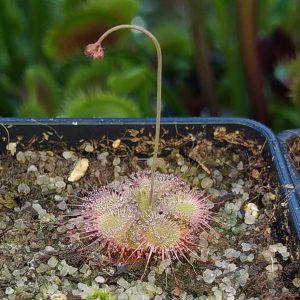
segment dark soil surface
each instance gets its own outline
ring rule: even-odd
[[[119,140],[111,141],[106,138],[96,141],[83,141],[77,146],[69,147],[62,143],[49,143],[46,149],[40,149],[38,139],[24,145],[21,140],[10,143],[7,153],[1,156],[0,173],[0,299],[97,299],[97,291],[108,290],[114,298],[122,300],[197,299],[299,299],[300,275],[300,262],[295,240],[288,222],[288,209],[286,199],[282,199],[279,193],[279,184],[272,166],[264,157],[265,146],[253,141],[245,140],[240,133],[227,133],[224,128],[217,128],[212,142],[200,136],[187,135],[170,140],[161,139],[161,152],[158,164],[158,172],[176,174],[191,185],[199,188],[209,197],[210,205],[215,221],[210,224],[213,229],[201,232],[192,253],[188,253],[178,261],[163,261],[155,256],[151,261],[145,279],[140,281],[146,265],[145,259],[133,260],[124,265],[113,265],[99,245],[89,247],[87,242],[70,239],[70,233],[76,231],[76,225],[69,221],[76,212],[76,206],[84,203],[81,199],[89,192],[130,173],[149,168],[152,161],[149,155],[153,148],[152,137],[144,136],[143,131],[130,131]],[[88,168],[77,182],[69,182],[70,174],[80,159],[88,159]],[[300,141],[291,148],[295,161],[300,166]],[[129,140],[133,146],[126,145]]]

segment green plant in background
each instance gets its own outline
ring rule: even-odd
[[[18,115],[25,116],[31,114],[38,117],[53,116],[59,111],[60,107],[60,95],[58,90],[58,86],[56,80],[51,72],[44,66],[39,65],[37,66],[31,66],[26,69],[24,76],[24,100],[17,112]]]
[[[129,22],[137,12],[139,4],[136,0],[73,1],[67,0],[60,0],[56,1],[46,0],[40,1],[32,0],[22,3],[16,0],[5,0],[0,2],[0,67],[4,71],[0,76],[0,115],[34,116],[38,117],[62,115],[67,116],[103,116],[126,117],[147,116],[154,115],[151,103],[155,75],[153,70],[149,69],[147,60],[140,59],[138,68],[131,68],[137,65],[135,55],[128,55],[126,59],[113,52],[104,64],[91,63],[87,64],[86,60],[78,60],[76,56],[93,36],[98,36],[101,31],[119,22]],[[117,36],[107,42],[110,44],[123,43]],[[114,95],[105,91],[113,89]]]
[[[225,72],[221,78],[221,83],[217,92],[219,96],[219,104],[224,95],[230,103],[229,111],[235,112],[239,115],[256,118],[261,121],[266,122],[278,131],[291,126],[290,115],[294,121],[300,117],[300,109],[296,109],[289,103],[285,94],[281,92],[274,83],[274,75],[270,78],[270,72],[283,58],[292,57],[291,42],[287,46],[286,42],[290,37],[299,42],[299,34],[296,29],[299,25],[299,1],[294,1],[274,0],[258,1],[246,0],[226,1],[214,0],[210,2],[203,0],[202,5],[206,8],[205,11],[210,11],[209,16],[205,21],[211,34],[210,44],[213,51],[223,51]],[[272,34],[278,27],[287,29],[289,36],[278,36],[273,40]],[[264,40],[262,44],[260,35],[264,35]]]
[[[290,95],[289,95],[291,99],[293,104],[299,109],[300,109],[300,56],[299,56],[294,59],[283,62],[277,66],[276,71],[277,78],[286,84],[290,91]]]
[[[89,40],[97,37],[100,32],[118,23],[122,23],[127,22],[132,19],[137,12],[138,6],[138,1],[132,0],[105,0],[101,1],[95,0],[90,0],[86,1],[79,1],[76,9],[70,6],[72,5],[72,1],[67,1],[66,7],[70,9],[62,20],[58,21],[48,33],[45,42],[45,50],[48,55],[57,58],[64,58],[74,54],[75,53],[80,53]]]
[[[86,42],[93,39],[106,29],[117,24],[141,21],[145,23],[160,40],[164,54],[164,65],[165,73],[162,94],[165,105],[165,114],[184,116],[188,114],[199,115],[202,110],[212,112],[249,117],[265,120],[259,113],[262,107],[261,99],[265,98],[272,125],[277,131],[293,125],[297,126],[300,113],[297,105],[288,100],[285,94],[278,92],[272,79],[265,74],[264,81],[259,80],[258,71],[266,62],[254,57],[256,38],[262,34],[267,43],[276,27],[284,28],[297,47],[300,43],[299,22],[300,1],[270,0],[261,1],[243,0],[223,1],[219,0],[186,1],[186,10],[181,3],[164,0],[141,1],[135,0],[2,0],[0,6],[0,116],[76,116],[69,108],[73,100],[76,105],[82,100],[83,112],[89,112],[88,105],[106,97],[108,91],[114,92],[114,99],[119,98],[114,104],[129,101],[136,114],[130,115],[131,111],[124,109],[124,105],[115,110],[113,106],[108,109],[97,111],[98,116],[115,116],[122,111],[120,116],[154,116],[153,92],[155,84],[155,73],[152,60],[153,49],[137,35],[130,33],[123,37],[116,35],[107,41],[111,49],[104,63],[98,64],[79,57]],[[277,54],[287,45],[278,41],[279,49],[274,44],[266,53],[274,53],[262,59],[267,60],[274,55],[278,64],[281,58]],[[205,11],[202,17],[196,17]]]
[[[299,58],[294,61],[293,62],[293,67],[292,65],[293,71],[293,77],[291,85],[291,98],[295,106],[296,105],[298,109],[299,112],[300,110],[300,57],[297,57]]]
[[[238,26],[237,24],[236,9],[237,2],[235,1],[226,2],[218,0],[213,0],[212,2],[215,19],[209,25],[210,30],[214,35],[214,48],[223,53],[224,57],[224,64],[226,75],[221,80],[221,87],[219,90],[219,97],[226,98],[225,102],[230,101],[231,106],[235,114],[242,116],[249,117],[251,113],[250,110],[250,100],[247,92],[245,79],[242,64],[241,48],[240,50],[237,30]]]
[[[154,116],[154,111],[152,102],[155,83],[155,71],[150,67],[146,52],[138,47],[139,56],[133,51],[113,51],[113,45],[126,43],[137,44],[133,36],[121,38],[117,35],[107,41],[112,50],[104,63],[90,62],[77,56],[82,51],[87,40],[91,39],[107,28],[119,23],[129,23],[139,10],[139,0],[105,0],[101,1],[91,0],[86,1],[80,0],[73,1],[67,0],[32,0],[22,3],[16,0],[5,0],[0,3],[0,65],[4,72],[0,76],[0,105],[1,115],[34,116],[38,117],[53,116],[64,116],[68,117],[85,116],[120,117]],[[176,115],[183,115],[187,113],[183,104],[179,101],[174,88],[166,86],[162,91],[165,102],[169,105]],[[115,94],[109,96],[112,101],[108,101],[108,90]],[[97,104],[101,106],[97,110],[93,109]]]
[[[142,116],[137,106],[130,100],[120,96],[113,94],[105,92],[95,90],[88,93],[81,93],[71,99],[65,103],[65,107],[63,111],[63,115],[70,117],[82,116],[83,117],[95,117],[99,116],[106,117],[137,117]]]
[[[273,117],[273,128],[278,131],[285,127],[292,128],[300,128],[300,57],[298,56],[297,58],[280,63],[276,68],[275,73],[276,78],[286,86],[288,95],[287,95],[291,101],[289,102],[283,102],[276,98],[270,107],[271,113]]]

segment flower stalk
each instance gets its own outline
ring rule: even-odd
[[[156,169],[158,152],[160,133],[161,106],[161,100],[162,78],[162,53],[160,45],[158,41],[154,35],[150,32],[142,27],[134,25],[122,24],[111,28],[101,35],[97,42],[93,44],[88,45],[85,50],[85,54],[94,58],[95,59],[104,59],[104,50],[102,44],[106,37],[112,33],[119,30],[124,29],[130,29],[139,31],[143,33],[148,36],[153,43],[156,49],[157,55],[157,94],[156,115],[156,119],[154,144],[153,159],[151,167],[151,182],[149,196],[149,203],[151,207],[153,200],[154,178]]]

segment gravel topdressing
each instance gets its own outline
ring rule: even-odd
[[[213,229],[200,232],[196,245],[192,247],[193,252],[177,261],[161,260],[153,256],[144,280],[140,280],[146,266],[146,259],[131,260],[125,265],[114,265],[100,245],[90,245],[92,241],[72,239],[70,234],[80,225],[72,221],[78,209],[76,205],[83,205],[82,198],[90,191],[125,175],[151,167],[152,161],[148,154],[152,151],[152,139],[135,130],[129,131],[126,137],[111,141],[105,138],[99,141],[82,141],[77,147],[68,147],[62,143],[52,144],[41,150],[38,140],[24,146],[21,141],[9,143],[7,154],[1,156],[0,179],[0,299],[106,299],[99,295],[101,291],[108,291],[113,299],[125,300],[172,299],[240,299],[299,299],[300,275],[299,255],[293,234],[288,223],[288,210],[286,200],[280,197],[278,183],[273,170],[262,155],[264,145],[244,139],[240,133],[227,133],[224,128],[216,128],[215,139],[211,141],[199,136],[180,136],[171,140],[161,140],[162,153],[158,163],[158,172],[177,174],[193,186],[199,187],[209,198],[209,204],[215,220],[210,224]],[[128,139],[134,144],[131,148],[125,144]]]

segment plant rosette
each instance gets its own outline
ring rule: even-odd
[[[93,243],[105,246],[109,257],[118,256],[118,260],[125,262],[130,258],[137,258],[146,257],[149,263],[152,254],[163,259],[177,259],[181,256],[186,257],[184,253],[192,251],[191,248],[201,231],[210,227],[208,223],[211,218],[209,211],[207,197],[198,189],[194,188],[175,175],[156,172],[154,178],[153,199],[150,203],[151,172],[147,171],[140,171],[123,178],[93,191],[84,199],[84,203],[78,214],[82,224],[79,237],[87,236],[94,239]]]

